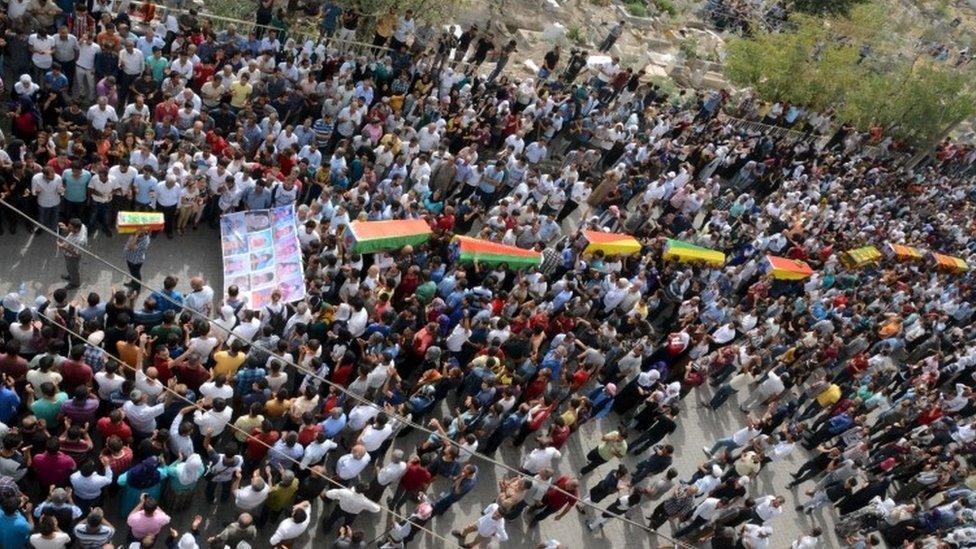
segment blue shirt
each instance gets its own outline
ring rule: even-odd
[[[30,525],[21,513],[17,512],[12,516],[4,514],[0,514],[0,547],[8,547],[12,548],[27,547],[31,529]]]
[[[154,190],[158,183],[157,179],[153,177],[140,174],[135,177],[133,181],[133,185],[135,189],[135,201],[141,204],[147,205],[151,203],[152,199],[150,193]]]
[[[152,296],[155,300],[157,304],[157,308],[160,312],[164,312],[168,310],[177,310],[182,307],[183,297],[180,292],[173,290],[163,290],[158,292],[154,292]]]
[[[8,387],[4,386],[0,388],[0,422],[9,425],[14,417],[20,404],[21,400],[14,390]]]
[[[345,414],[341,414],[339,418],[334,418],[330,416],[320,423],[327,438],[331,439],[338,435],[344,428],[348,419]]]
[[[68,169],[62,173],[62,179],[65,186],[65,192],[64,196],[65,200],[76,203],[85,202],[87,199],[87,192],[89,183],[92,178],[92,174],[87,170],[81,170],[80,174],[76,178],[72,170]]]

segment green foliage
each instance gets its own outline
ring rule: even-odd
[[[670,16],[676,16],[677,10],[672,0],[654,0],[654,3],[658,11],[662,13],[666,13]]]
[[[583,30],[580,26],[573,25],[568,28],[566,36],[569,40],[576,44],[581,45],[585,44],[586,40],[585,34]]]
[[[646,4],[641,0],[633,0],[625,4],[625,9],[631,16],[640,17],[648,17],[648,12]]]
[[[855,6],[867,2],[867,0],[794,0],[794,5],[797,10],[804,13],[821,16],[830,15],[847,15]]]
[[[883,19],[871,19],[877,12],[870,6],[856,9],[850,19],[824,21],[808,16],[794,17],[795,28],[787,33],[758,33],[751,37],[734,39],[728,45],[725,74],[736,84],[754,88],[762,98],[772,101],[783,100],[821,110],[834,106],[839,118],[863,128],[875,123],[880,124],[892,134],[906,138],[915,143],[923,143],[937,136],[947,127],[976,112],[976,95],[969,84],[974,75],[922,56],[888,55],[880,62],[881,55],[874,54],[862,61],[860,54],[861,44],[884,45],[881,41],[886,34]]]
[[[700,59],[699,48],[700,44],[698,38],[693,36],[687,36],[680,39],[677,43],[680,52],[684,54],[686,60]]]

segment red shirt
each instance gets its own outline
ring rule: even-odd
[[[567,505],[574,504],[578,501],[578,488],[568,489],[567,484],[572,479],[568,476],[564,475],[558,478],[554,484],[555,488],[551,488],[547,491],[542,500],[545,505],[552,509],[561,509]],[[559,488],[559,490],[554,489]]]
[[[173,101],[171,100],[160,103],[154,110],[153,122],[157,123],[162,122],[165,117],[169,116],[172,120],[176,120],[179,110],[179,106]]]
[[[70,456],[65,453],[61,452],[54,454],[47,452],[43,452],[33,458],[32,464],[37,480],[45,490],[52,485],[62,486],[63,487],[68,485],[70,475],[75,470],[76,466],[75,462]]]
[[[129,441],[132,437],[132,431],[128,424],[124,421],[116,423],[112,421],[109,417],[102,417],[97,421],[96,428],[99,434],[105,439],[112,435],[116,435],[124,441]]]
[[[304,447],[314,441],[318,433],[323,430],[322,426],[318,424],[312,424],[314,425],[302,427],[298,434],[298,443]]]
[[[28,362],[24,358],[14,354],[0,354],[0,374],[9,376],[15,380],[23,379],[28,371]]]
[[[62,388],[66,393],[71,394],[76,387],[86,385],[91,383],[93,379],[93,373],[91,367],[83,362],[79,362],[72,360],[65,360],[60,367],[60,372],[63,378],[62,383]]]
[[[159,356],[155,356],[153,359],[153,367],[155,367],[157,371],[157,379],[165,385],[173,375],[171,368],[171,359]]]
[[[249,460],[256,461],[261,461],[269,451],[269,447],[274,445],[280,437],[278,431],[262,432],[258,429],[254,429],[246,441],[246,455]]]
[[[185,364],[179,364],[172,368],[173,373],[179,382],[184,384],[190,389],[197,394],[201,385],[210,379],[210,372],[203,368],[197,368],[191,367]]]
[[[429,471],[424,467],[418,463],[409,463],[400,481],[403,488],[408,491],[419,491],[425,489],[430,482],[432,477]]]

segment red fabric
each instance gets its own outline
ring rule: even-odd
[[[548,507],[552,509],[560,509],[568,505],[575,504],[578,500],[578,489],[567,489],[567,485],[572,478],[563,474],[554,483],[555,488],[550,488],[543,497],[543,503]]]
[[[408,465],[406,470],[401,478],[400,482],[404,489],[410,491],[419,491],[424,489],[430,482],[432,477],[429,471],[424,467],[418,463],[412,463]]]
[[[263,432],[256,428],[252,432],[246,441],[246,455],[249,460],[256,461],[262,460],[266,455],[269,450],[279,439],[280,435],[277,431]]]
[[[124,421],[116,423],[112,421],[109,417],[102,417],[97,421],[96,428],[104,440],[113,435],[117,436],[124,441],[129,441],[132,437],[132,431],[128,424]]]

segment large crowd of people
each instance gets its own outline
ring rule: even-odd
[[[11,131],[0,154],[0,232],[57,231],[68,285],[36,300],[16,291],[2,299],[0,374],[0,547],[294,547],[306,540],[312,519],[336,547],[364,547],[358,514],[398,513],[378,545],[399,548],[437,534],[472,548],[507,541],[506,521],[525,520],[526,529],[580,510],[590,531],[616,519],[637,523],[643,534],[714,548],[766,549],[787,516],[832,507],[839,541],[847,547],[966,547],[976,542],[973,393],[976,364],[972,274],[940,270],[925,261],[880,261],[854,268],[838,260],[846,249],[897,242],[966,258],[975,255],[973,149],[947,140],[915,168],[879,128],[864,132],[795,106],[732,100],[726,91],[666,93],[612,56],[622,23],[604,41],[610,60],[588,67],[586,51],[548,50],[531,78],[506,72],[517,43],[473,26],[437,34],[408,12],[370,17],[328,2],[322,7],[320,40],[291,37],[273,0],[260,1],[253,32],[215,31],[194,11],[155,13],[152,5],[116,6],[112,1],[10,0],[2,21]],[[215,226],[224,213],[290,205],[296,208],[308,296],[286,304],[278,293],[256,311],[236,286],[219,296],[205,279],[167,277],[162,289],[142,285],[142,264],[152,264],[150,235],[115,236],[118,211],[161,211],[166,237]],[[352,220],[426,219],[434,235],[423,244],[359,256],[343,246],[342,232]],[[79,262],[92,238],[117,238],[129,270],[128,288],[107,296],[87,291]],[[542,264],[529,268],[457,260],[450,243],[460,233],[540,252]],[[692,406],[718,414],[739,407],[737,426],[705,448],[689,448],[670,439]],[[477,521],[449,533],[435,524],[477,486],[487,467],[502,480]],[[761,493],[755,481],[765,467],[793,455],[803,461],[790,486],[810,497],[791,510],[782,494]],[[580,229],[632,234],[643,246],[634,256],[586,252]],[[722,266],[664,260],[666,237],[725,252]],[[234,505],[240,516],[223,525],[195,516],[183,532],[172,527],[170,517],[218,502]],[[764,269],[767,254],[805,261],[815,272],[801,281],[774,280]],[[576,471],[562,459],[566,443],[591,421],[600,431]],[[775,132],[735,123],[725,111],[802,131]],[[823,546],[827,535],[815,527],[792,542],[795,549]],[[701,465],[691,476],[679,475],[673,460],[700,452]],[[357,35],[375,46],[370,55],[348,51]],[[516,449],[518,463],[499,464],[502,447]]]

